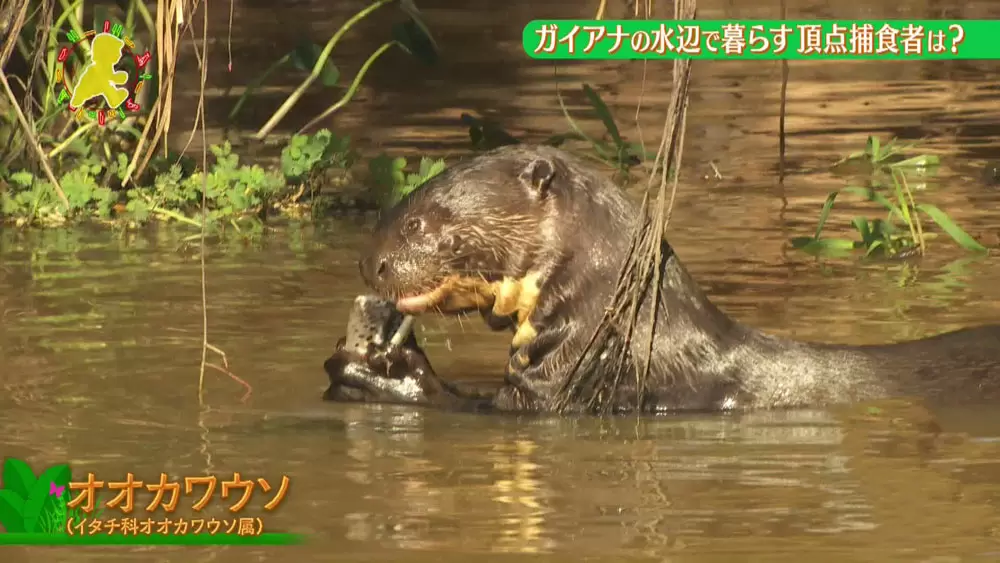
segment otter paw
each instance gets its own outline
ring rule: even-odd
[[[404,346],[389,346],[381,347],[371,344],[362,355],[343,349],[339,350],[324,364],[331,381],[331,387],[324,397],[330,400],[340,400],[343,396],[350,400],[357,400],[360,395],[367,402],[422,403],[427,401],[425,390],[433,379],[434,375],[422,351]]]
[[[519,380],[524,371],[530,364],[530,358],[524,350],[523,348],[512,348],[510,356],[507,365],[507,375],[515,381]]]
[[[363,357],[344,347],[346,339],[342,337],[336,345],[335,350],[324,363],[324,369],[328,376],[330,384],[323,395],[323,400],[347,402],[362,402],[367,399],[362,389],[352,386],[352,381],[357,379],[359,371],[370,370]]]
[[[365,357],[368,364],[381,375],[393,379],[402,379],[416,374],[425,364],[426,360],[421,353],[407,347],[391,344],[383,347],[379,347],[373,344],[369,344]]]

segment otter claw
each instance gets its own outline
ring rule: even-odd
[[[507,366],[507,374],[514,376],[519,375],[522,371],[530,365],[530,359],[523,349],[514,349],[509,358]]]

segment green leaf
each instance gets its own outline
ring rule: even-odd
[[[369,172],[372,181],[378,189],[384,193],[390,193],[401,181],[397,179],[397,175],[401,167],[399,167],[400,160],[402,160],[402,167],[405,167],[405,159],[401,157],[394,160],[386,154],[383,153],[369,161]]]
[[[862,238],[862,242],[867,246],[872,240],[872,233],[870,229],[868,219],[864,217],[855,217],[852,221],[852,225],[857,229]]]
[[[460,118],[461,122],[469,127],[470,140],[475,148],[479,150],[489,150],[503,146],[517,144],[521,142],[511,135],[496,123],[490,120],[477,118],[463,112]]]
[[[872,201],[880,204],[889,211],[890,217],[894,215],[900,219],[905,221],[905,216],[900,207],[890,201],[883,195],[873,189],[858,187],[846,187],[840,191],[856,194],[869,201]]]
[[[897,236],[897,229],[890,223],[881,219],[876,219],[871,222],[870,226],[872,235],[872,240],[879,240],[888,244]]]
[[[880,142],[878,138],[874,136],[869,136],[866,143],[866,154],[870,157],[872,162],[877,162],[881,160],[880,147]]]
[[[874,253],[875,250],[881,248],[885,251],[884,244],[884,240],[875,240],[868,246],[865,256],[869,256]]]
[[[793,237],[790,241],[794,248],[802,248],[816,240],[812,237]]]
[[[608,132],[611,136],[614,143],[619,152],[626,148],[626,146],[620,134],[619,130],[609,109],[602,99],[590,85],[584,83],[583,90],[598,117],[600,118]]]
[[[603,159],[608,160],[613,157],[597,141],[587,136],[577,124],[570,114],[558,89],[557,90],[557,97],[561,109],[565,118],[574,132],[591,143],[599,157]]]
[[[839,254],[851,251],[856,247],[856,242],[846,239],[816,239],[809,237],[796,237],[791,240],[793,247],[811,254]]]
[[[632,154],[641,157],[642,160],[655,160],[656,156],[656,151],[646,151],[641,143],[630,143],[627,145]]]
[[[961,246],[967,250],[977,252],[988,252],[987,249],[957,225],[948,215],[938,208],[929,204],[917,204],[916,209],[928,215],[943,230],[948,234]]]
[[[25,531],[23,513],[23,509],[25,502],[23,498],[15,492],[9,488],[0,490],[0,523],[8,533],[21,533]]]
[[[407,22],[393,29],[394,38],[401,43],[405,49],[428,64],[437,63],[439,48],[428,27],[424,22],[422,16],[413,0],[399,0],[399,8],[410,18]]]
[[[25,532],[35,532],[44,508],[51,507],[62,500],[50,494],[52,485],[65,487],[70,479],[70,467],[66,464],[60,464],[49,467],[40,475],[25,502],[23,512]]]
[[[419,177],[421,182],[425,182],[437,175],[445,170],[446,164],[443,159],[437,159],[437,160],[427,157],[423,157],[420,162]]]
[[[436,64],[439,58],[437,45],[424,26],[415,20],[411,19],[406,21],[395,24],[392,29],[392,37],[404,50],[428,66]]]
[[[897,180],[895,174],[893,174],[893,188],[898,202],[904,203],[900,208],[904,222],[909,226],[913,224],[913,220],[910,211],[910,206],[905,204],[906,200],[903,193],[903,183]]]
[[[835,201],[839,194],[839,192],[835,191],[828,195],[825,201],[819,217],[815,233],[812,239],[818,240],[828,218]]]
[[[107,6],[99,5],[100,4],[94,6],[93,19],[93,25],[91,29],[99,32],[103,30],[104,21],[109,19],[109,11]],[[112,20],[112,27],[115,22]],[[86,25],[81,20],[81,24]]]
[[[11,182],[23,188],[28,188],[35,182],[35,176],[31,172],[25,171],[19,171],[11,174],[10,179]]]
[[[2,481],[4,489],[12,491],[22,498],[27,498],[30,493],[33,489],[37,480],[31,468],[22,460],[8,456],[4,462],[2,476]]]
[[[295,49],[290,53],[290,60],[294,68],[304,72],[312,72],[319,60],[323,47],[311,41],[303,41],[297,45]],[[340,71],[331,60],[328,58],[324,60],[319,77],[322,84],[327,87],[335,86],[338,82],[340,77]]]
[[[857,151],[851,153],[835,162],[832,166],[837,166],[845,162],[867,156],[865,151]]]
[[[927,168],[939,165],[940,161],[939,157],[935,155],[922,155],[913,157],[894,163],[889,166],[892,168]]]
[[[127,133],[132,136],[134,140],[138,140],[143,136],[140,130],[130,125],[126,124],[118,124],[118,130]]]

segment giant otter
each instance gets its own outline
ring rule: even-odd
[[[566,377],[603,317],[641,213],[619,188],[568,153],[546,146],[515,145],[495,149],[454,166],[413,192],[381,217],[359,263],[366,284],[405,313],[479,311],[493,329],[512,329],[514,337],[502,387],[489,393],[464,390],[439,378],[413,340],[401,346],[373,346],[364,354],[341,346],[325,364],[333,388],[343,387],[353,399],[507,411],[553,411]],[[688,273],[667,242],[662,241],[663,265],[655,327],[651,321],[652,292],[645,297],[634,336],[627,347],[592,352],[587,367],[598,370],[612,357],[645,358],[647,337],[654,328],[648,383],[640,401],[634,381],[623,381],[612,398],[616,411],[718,410],[815,406],[904,395],[951,400],[1000,399],[1000,324],[968,328],[919,340],[891,344],[859,346],[810,343],[772,336],[735,321],[713,305]]]

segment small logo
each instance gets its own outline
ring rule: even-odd
[[[148,50],[141,54],[134,53],[135,44],[124,32],[123,25],[105,20],[102,31],[90,30],[82,35],[72,30],[66,34],[68,43],[61,46],[57,59],[56,81],[61,86],[57,101],[76,114],[76,119],[81,121],[85,119],[96,120],[103,128],[109,119],[125,119],[130,115],[137,115],[141,109],[137,99],[146,82],[152,79],[149,63],[152,57]],[[90,50],[86,49],[82,43],[90,39]]]

